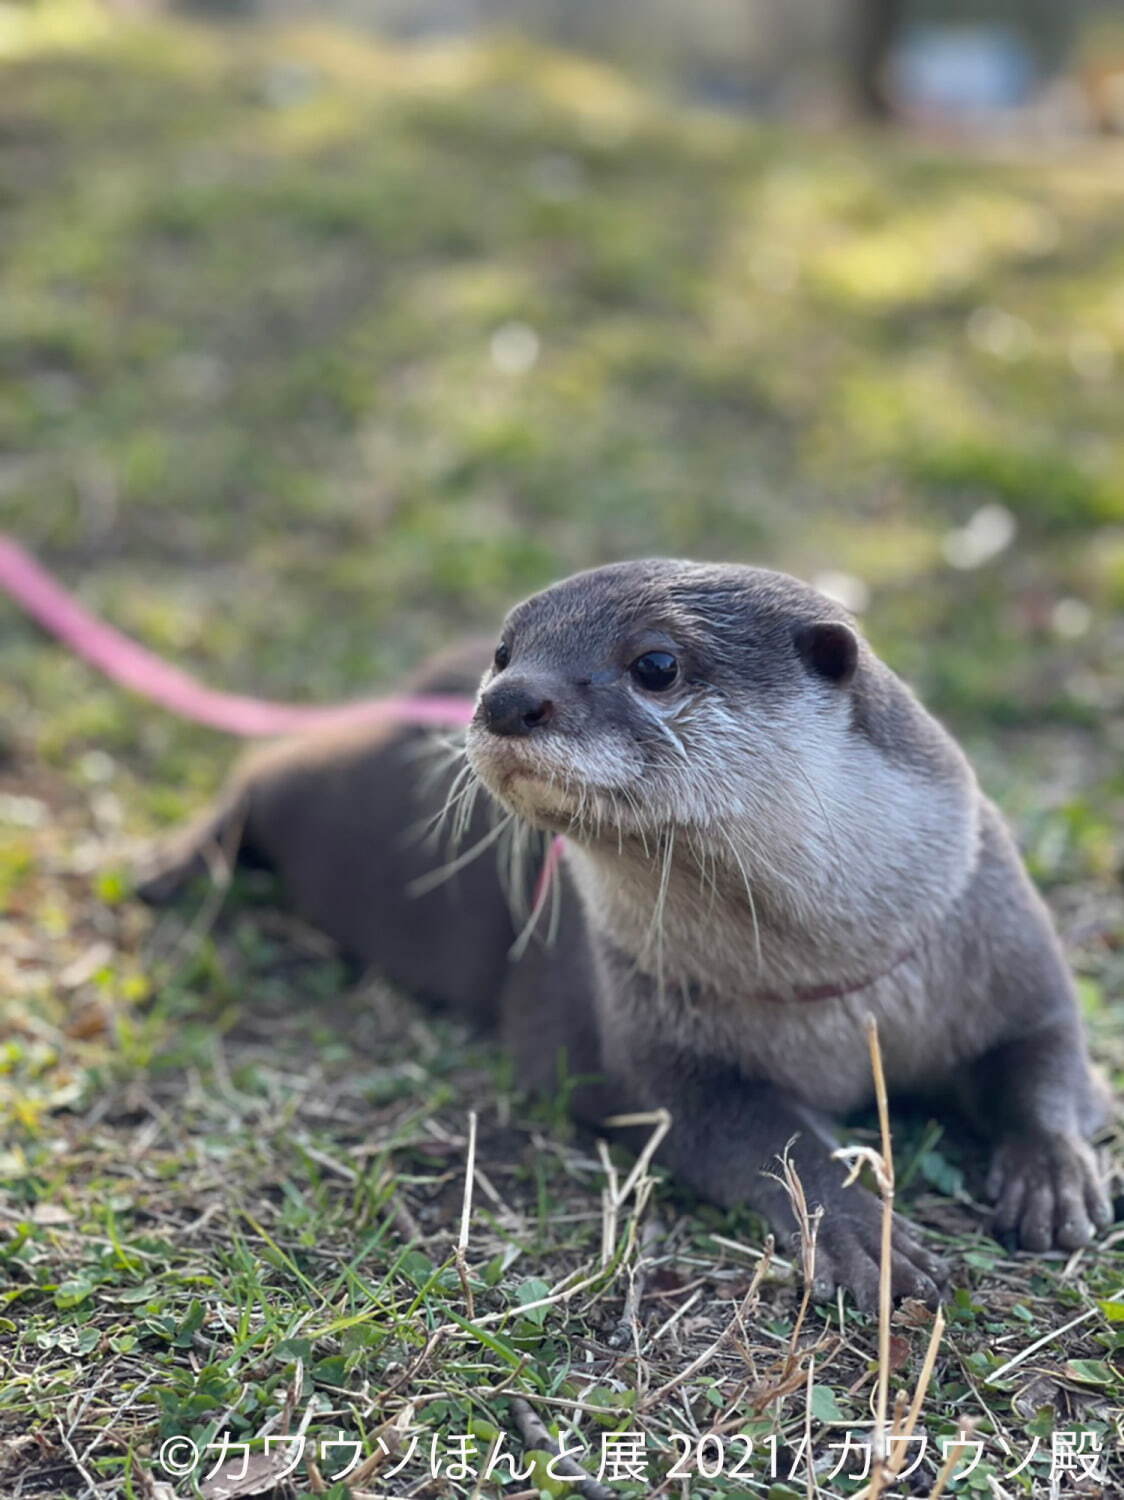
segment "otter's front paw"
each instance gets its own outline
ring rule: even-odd
[[[857,1213],[853,1206],[826,1209],[817,1233],[813,1295],[818,1300],[830,1300],[839,1286],[851,1292],[858,1308],[865,1313],[877,1312],[879,1301],[881,1246],[881,1205],[872,1198]],[[895,1216],[892,1233],[891,1288],[894,1299],[915,1298],[934,1308],[938,1303],[949,1271],[945,1263],[920,1245],[906,1222]]]
[[[995,1205],[994,1230],[999,1235],[1015,1234],[1022,1249],[1039,1252],[1054,1248],[1075,1249],[1088,1243],[1112,1221],[1112,1212],[1093,1151],[1085,1141],[1073,1135],[1060,1133],[1005,1140],[995,1149],[986,1188]]]

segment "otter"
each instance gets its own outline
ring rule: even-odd
[[[1107,1101],[1091,1070],[1073,983],[1047,913],[996,807],[982,793],[960,747],[868,645],[843,607],[791,576],[751,567],[658,559],[606,565],[565,579],[515,606],[488,658],[478,643],[437,661],[412,682],[414,692],[474,692],[476,709],[459,750],[434,756],[434,731],[406,725],[307,736],[259,751],[234,776],[215,808],[160,849],[139,892],[164,901],[220,851],[275,867],[298,911],[396,984],[500,1031],[528,1087],[555,1087],[563,1058],[573,1111],[586,1122],[662,1107],[672,1116],[661,1157],[676,1178],[717,1205],[749,1204],[791,1245],[800,1229],[776,1168],[787,1152],[819,1221],[813,1294],[824,1299],[845,1287],[865,1311],[877,1306],[881,1204],[863,1185],[844,1186],[832,1122],[872,1101],[866,1017],[876,1018],[890,1094],[952,1099],[990,1141],[995,1230],[1033,1251],[1084,1246],[1112,1217],[1090,1140],[1104,1121]],[[936,1302],[948,1270],[900,1217],[893,1227],[892,1293]],[[556,842],[509,848],[541,877],[504,870],[494,851],[518,829]],[[422,828],[452,820],[464,851],[445,866]]]

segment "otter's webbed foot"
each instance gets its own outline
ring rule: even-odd
[[[133,893],[148,905],[161,906],[173,901],[192,880],[205,874],[207,870],[206,862],[197,850],[169,845],[154,845],[144,852],[134,867]]]
[[[158,906],[173,901],[192,880],[207,876],[219,883],[229,880],[233,867],[247,853],[244,843],[245,824],[248,814],[248,802],[245,796],[236,792],[222,798],[218,804],[173,833],[149,846],[134,866],[134,892],[145,903]]]
[[[841,1163],[832,1159],[830,1120],[774,1085],[744,1079],[732,1069],[706,1068],[680,1054],[665,1061],[649,1087],[648,1100],[669,1105],[675,1123],[665,1143],[663,1158],[682,1179],[712,1201],[727,1205],[745,1203],[768,1218],[779,1240],[799,1255],[801,1240],[797,1215],[777,1167],[784,1158],[799,1181],[809,1210],[822,1206],[817,1233],[813,1293],[817,1299],[831,1299],[840,1287],[852,1293],[861,1311],[876,1312],[879,1298],[882,1220],[882,1202],[862,1186],[843,1186]],[[915,1298],[936,1306],[948,1273],[942,1261],[923,1247],[903,1220],[895,1218],[892,1232],[891,1287],[894,1298]]]
[[[882,1208],[880,1202],[865,1190],[852,1188],[840,1193],[838,1201],[827,1208],[820,1221],[816,1238],[813,1295],[817,1300],[831,1300],[840,1287],[852,1293],[857,1307],[865,1313],[876,1313],[879,1304],[882,1246]],[[895,1215],[892,1230],[891,1291],[894,1299],[915,1298],[934,1308],[941,1299],[949,1275],[946,1263],[922,1246],[905,1220]],[[799,1235],[794,1237],[793,1248],[800,1247]]]
[[[1112,1221],[1112,1211],[1092,1148],[1076,1134],[1042,1132],[1002,1140],[995,1150],[987,1183],[988,1194],[995,1204],[994,1229],[998,1235],[1013,1235],[1024,1250],[1040,1252],[1055,1248],[1075,1249],[1087,1244]]]

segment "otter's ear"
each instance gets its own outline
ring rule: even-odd
[[[794,639],[797,651],[807,667],[823,678],[840,685],[846,684],[854,674],[858,659],[858,640],[856,634],[847,625],[837,622],[820,622],[799,627],[795,633]]]

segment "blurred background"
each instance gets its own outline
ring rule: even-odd
[[[811,578],[855,608],[878,646],[970,744],[986,784],[1014,816],[1037,877],[1053,887],[1097,962],[1117,962],[1124,733],[1124,20],[1119,3],[994,0],[695,0],[215,0],[0,3],[0,511],[4,524],[114,623],[218,687],[323,702],[369,693],[466,628],[492,629],[513,599],[577,567],[635,554],[668,553],[773,563]],[[229,761],[230,745],[104,685],[0,602],[0,704],[9,892],[70,791],[101,833],[146,832],[195,806]]]

